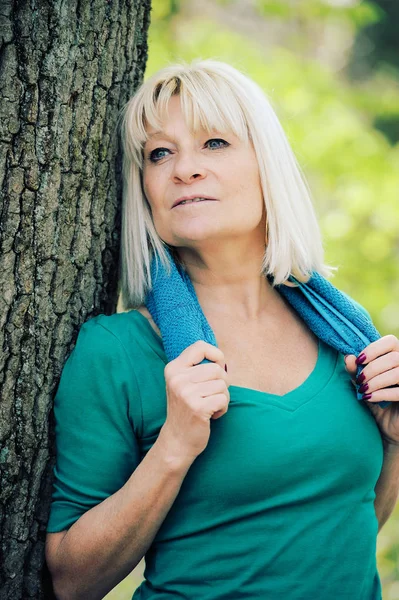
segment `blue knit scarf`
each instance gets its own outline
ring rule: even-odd
[[[368,344],[382,337],[367,316],[343,293],[316,271],[305,285],[291,275],[288,280],[295,283],[298,287],[289,287],[285,285],[277,285],[275,289],[286,299],[316,336],[328,345],[344,355],[351,354],[357,356]],[[186,271],[176,263],[167,248],[165,248],[172,269],[169,276],[158,255],[153,256],[151,265],[152,287],[146,298],[146,305],[154,321],[160,330],[166,355],[169,361],[175,359],[186,348],[200,339],[217,346],[216,338],[199,304],[194,287]],[[362,401],[362,396],[357,385],[357,399]],[[379,402],[379,406],[386,407],[391,402]],[[357,377],[363,368],[360,364],[357,371]]]

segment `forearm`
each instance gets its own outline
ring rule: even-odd
[[[56,571],[53,575],[53,582],[57,597],[63,600],[101,599],[124,578],[128,575],[146,553],[175,499],[190,465],[171,456],[166,442],[161,435],[123,487],[114,494],[87,512],[70,528],[60,544],[57,552]]]
[[[384,442],[384,458],[383,467],[375,489],[376,494],[375,503],[375,510],[379,526],[379,532],[388,519],[394,508],[397,501],[399,489],[399,444],[390,443]]]

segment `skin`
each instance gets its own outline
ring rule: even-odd
[[[158,133],[152,128],[148,129],[149,139],[144,147],[143,188],[150,206],[155,227],[162,240],[175,247],[183,260],[203,310],[225,355],[231,384],[282,394],[300,385],[312,371],[317,359],[317,341],[292,309],[261,273],[262,262],[265,249],[266,216],[256,156],[252,144],[240,140],[229,132],[209,132],[201,130],[193,134],[186,125],[180,106],[180,99],[176,96],[170,100],[168,117]],[[173,208],[173,204],[182,196],[207,196],[217,199]],[[302,351],[298,357],[297,349],[299,345]],[[235,342],[240,338],[240,348]]]
[[[230,133],[200,131],[194,138],[188,129],[181,113],[179,97],[174,96],[169,103],[169,118],[161,134],[157,136],[151,127],[148,131],[149,135],[156,135],[144,145],[143,188],[151,207],[154,224],[160,237],[169,244],[177,248],[189,271],[191,279],[198,288],[209,287],[209,283],[225,286],[224,296],[231,295],[232,287],[239,295],[235,308],[244,313],[258,313],[270,288],[258,274],[265,248],[265,211],[254,149],[250,143],[246,144]],[[180,196],[206,194],[217,200],[172,209],[173,204]],[[157,148],[158,163],[151,162],[149,155]]]
[[[210,253],[215,246],[227,242],[231,243],[245,235],[254,249],[258,246],[263,250],[265,239],[265,212],[255,152],[250,142],[244,143],[231,133],[200,130],[194,137],[185,124],[181,110],[178,96],[173,96],[169,104],[169,118],[162,132],[157,134],[152,127],[147,130],[151,137],[144,147],[143,181],[144,191],[151,206],[154,224],[161,238],[168,243],[179,248],[184,255],[188,247]],[[182,207],[171,208],[174,201],[182,196],[204,193],[217,201]],[[227,203],[229,210],[225,210]]]
[[[199,132],[194,136],[187,127],[182,114],[179,96],[174,96],[169,102],[169,116],[160,133],[149,128],[150,138],[144,149],[143,179],[144,191],[151,207],[155,227],[163,240],[177,248],[185,264],[202,307],[213,328],[215,323],[219,324],[222,315],[217,307],[223,307],[223,313],[230,325],[234,317],[234,330],[240,320],[247,325],[256,321],[256,329],[262,332],[262,315],[276,307],[278,315],[278,301],[272,288],[259,273],[265,245],[265,214],[255,152],[250,143],[245,144],[230,134]],[[390,387],[399,384],[399,341],[394,335],[388,335],[364,348],[364,382],[372,396],[367,403],[380,429],[387,459],[377,489],[376,509],[377,513],[389,495],[391,508],[397,495],[399,472],[399,393],[399,387]],[[208,194],[218,201],[171,209],[173,202],[180,196]],[[345,360],[348,373],[356,374],[356,356],[347,356]],[[205,145],[212,136],[228,141],[229,146],[215,142]],[[388,408],[382,409],[374,403],[383,400],[392,400]],[[158,162],[152,162],[149,157],[154,150]]]
[[[358,363],[363,366],[361,383],[364,391],[364,397],[371,395],[366,401],[380,429],[385,443],[399,446],[399,340],[393,335],[387,335],[365,347],[358,357],[351,355],[345,358],[346,366],[349,373],[355,378]],[[393,402],[388,407],[382,408],[376,403],[387,400]],[[359,359],[363,354],[364,360]]]
[[[375,489],[376,496],[375,503],[375,509],[378,521],[379,532],[388,519],[397,502],[399,489],[399,386],[399,341],[394,335],[387,335],[369,345],[356,358],[353,354],[345,357],[346,368],[351,375],[354,383],[358,364],[364,365],[361,382],[365,390],[365,394],[371,396],[365,401],[380,428],[383,443],[384,455],[383,467]],[[386,400],[392,401],[388,407],[382,408],[376,403]]]
[[[217,336],[219,348],[201,341],[190,346],[165,368],[168,415],[157,440],[123,487],[80,517],[68,530],[46,535],[46,556],[57,597],[63,600],[100,599],[128,574],[146,553],[178,493],[191,464],[207,445],[210,433],[210,420],[222,417],[228,409],[231,372],[235,384],[267,390],[272,393],[283,394],[301,384],[314,367],[316,345],[312,335],[260,272],[265,245],[266,218],[255,154],[251,144],[245,144],[230,134],[199,132],[194,136],[187,128],[181,112],[179,99],[175,97],[170,100],[169,116],[162,133],[150,139],[144,148],[143,185],[158,233],[163,240],[176,247],[185,264],[203,310]],[[380,428],[384,442],[384,466],[376,487],[375,507],[380,528],[387,519],[397,499],[399,474],[399,388],[388,388],[399,381],[399,341],[393,336],[386,336],[364,349],[365,381],[373,395],[369,406]],[[211,195],[217,201],[171,209],[177,197]],[[355,357],[350,356],[346,358],[346,367],[352,375],[356,372]],[[392,405],[387,409],[381,409],[372,402],[391,399]],[[152,162],[148,155],[158,148],[166,148],[156,154],[160,162]],[[218,142],[207,143],[210,138],[224,138],[229,145]],[[229,376],[224,367],[228,357]],[[211,363],[200,364],[206,357]]]

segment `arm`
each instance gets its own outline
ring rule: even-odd
[[[165,368],[167,396],[167,418],[154,445],[141,462],[137,437],[140,433],[140,392],[122,344],[94,319],[82,327],[75,349],[64,368],[54,404],[57,454],[53,499],[48,527],[46,557],[57,596],[60,600],[100,599],[127,575],[146,553],[175,499],[187,472],[196,457],[206,447],[210,432],[210,419],[227,411],[228,396],[224,358],[220,350],[204,342],[196,343]],[[207,357],[211,364],[198,364]]]
[[[358,363],[364,365],[361,375],[362,378],[360,382],[363,386],[367,384],[365,399],[368,407],[373,415],[380,430],[383,442],[384,452],[384,458],[382,471],[375,487],[376,498],[374,503],[380,531],[394,509],[398,497],[399,485],[399,414],[398,410],[399,394],[399,341],[394,335],[387,335],[368,345],[357,359],[353,354],[345,357],[346,370],[355,378]],[[382,408],[377,403],[382,401],[387,401],[391,403],[388,407]]]
[[[46,557],[52,576],[55,593],[60,600],[101,599],[126,576],[138,563],[147,551],[178,493],[182,482],[193,460],[185,461],[177,458],[177,453],[173,453],[162,429],[157,441],[123,487],[111,496],[81,516],[66,533],[57,547],[50,550],[50,544],[47,544]]]
[[[394,508],[398,497],[399,487],[399,445],[392,442],[386,442],[384,439],[384,456],[383,467],[375,488],[376,497],[374,505],[379,525],[379,532],[388,519]]]

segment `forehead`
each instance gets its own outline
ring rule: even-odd
[[[199,97],[195,99],[189,95],[173,95],[161,101],[157,101],[152,110],[143,116],[144,135],[143,144],[149,141],[167,137],[173,138],[188,134],[197,137],[204,135],[228,134],[247,141],[248,132],[240,114],[233,110],[229,110],[213,104],[204,106]]]
[[[159,110],[156,122],[147,122],[145,125],[146,136],[149,140],[153,139],[155,140],[166,136],[172,136],[182,132],[188,132],[192,134],[215,131],[217,130],[208,121],[203,118],[200,120],[193,120],[187,112],[183,108],[180,96],[172,96],[166,104]]]
[[[172,138],[179,137],[181,132],[178,128],[174,127],[167,127],[163,130],[164,129],[157,129],[149,127],[146,130],[147,134],[146,138],[146,142],[156,141],[160,139],[168,138]],[[224,131],[224,132],[214,129],[197,129],[197,131],[191,131],[187,128],[187,132],[193,137],[199,137],[203,135],[224,135],[228,134],[229,136],[236,137],[232,131]]]

